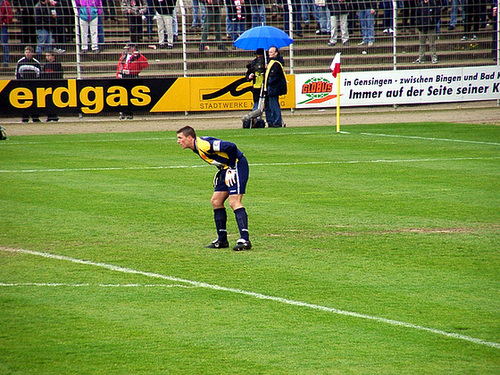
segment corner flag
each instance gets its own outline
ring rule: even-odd
[[[337,119],[336,124],[336,128],[337,132],[340,132],[340,57],[341,53],[339,51],[335,56],[330,66],[330,68],[332,72],[333,77],[337,79],[337,100],[336,117]]]
[[[335,56],[330,66],[330,68],[332,72],[333,77],[336,78],[338,73],[340,73],[340,57],[341,53],[339,51]]]

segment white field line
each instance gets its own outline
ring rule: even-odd
[[[194,288],[194,286],[190,286],[178,284],[104,284],[76,283],[70,284],[72,283],[0,283],[0,287],[59,287],[101,287],[106,288],[110,287],[123,288],[137,288],[142,287],[147,288],[151,287],[164,288],[172,288],[176,287],[183,288]]]
[[[479,141],[430,137],[403,135],[366,132],[357,133],[348,131],[342,131],[339,133],[349,135],[361,135],[385,137],[404,138],[431,141],[435,141],[465,143],[500,146],[500,143],[496,142]],[[56,143],[96,143],[119,142],[131,142],[154,141],[176,141],[176,137],[146,137],[148,138],[102,139],[68,140],[60,140]],[[266,137],[276,137],[296,135],[325,135],[329,133],[306,131],[299,132],[275,133],[266,134]],[[0,144],[4,146],[48,144],[53,144],[53,141],[36,141],[26,142],[11,140],[8,142]],[[233,138],[245,138],[250,136],[250,134],[236,134],[231,136]]]
[[[401,138],[410,139],[414,139],[430,141],[437,141],[450,142],[465,143],[478,144],[487,145],[500,146],[500,143],[492,142],[479,141],[467,140],[454,139],[440,138],[428,137],[414,136],[394,135],[379,133],[373,133],[363,132],[358,134],[363,135],[373,136],[386,137]]]
[[[0,247],[1,251],[34,255],[52,259],[68,261],[74,263],[94,266],[122,273],[142,275],[148,277],[172,281],[187,284],[192,286],[233,293],[244,295],[260,299],[273,301],[295,306],[303,307],[335,314],[374,321],[391,325],[423,331],[447,337],[466,341],[494,348],[500,349],[500,343],[488,341],[460,334],[448,332],[436,329],[405,322],[374,316],[308,303],[269,295],[211,284],[164,275],[156,273],[141,271],[109,264],[89,261],[53,254],[22,249],[16,249]]]
[[[105,139],[98,139],[92,138],[81,140],[58,140],[56,144],[66,144],[89,143],[135,142],[150,141],[175,141],[178,139],[175,137],[148,137],[146,138],[135,138]],[[29,142],[13,140],[12,139],[8,142],[4,142],[0,143],[1,146],[6,147],[4,146],[35,145],[54,144],[54,141],[27,141]],[[273,133],[266,134],[266,137],[288,136],[293,135],[315,135],[319,133],[313,132],[290,132],[288,133]],[[231,136],[231,138],[246,138],[253,135],[247,134],[236,134]],[[348,134],[352,133],[346,132],[341,133]]]
[[[270,163],[251,163],[250,166],[284,166],[307,165],[320,165],[351,164],[374,163],[408,163],[454,161],[490,160],[495,160],[500,159],[500,155],[499,157],[467,157],[445,158],[402,159],[387,159],[365,160],[326,161],[310,162],[292,162]],[[117,170],[150,170],[173,169],[205,168],[211,166],[208,164],[198,164],[196,165],[159,166],[122,167],[107,167],[85,168],[59,168],[35,169],[0,170],[0,174],[13,173],[40,173],[63,172],[113,171]]]

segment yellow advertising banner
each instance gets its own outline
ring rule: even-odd
[[[232,110],[251,111],[253,106],[252,84],[241,76],[225,76],[223,77],[198,77],[153,79],[149,78],[93,80],[10,80],[0,81],[0,113],[13,115],[31,111],[35,113],[71,113],[96,114],[117,112],[127,110],[146,113],[175,112],[224,111]],[[288,94],[280,98],[281,108],[295,108],[295,75],[287,75]]]
[[[153,107],[150,112],[190,111],[188,112],[205,111],[252,110],[253,104],[252,87],[251,82],[247,81],[244,77],[224,76],[220,77],[200,77],[178,78]],[[280,104],[282,108],[293,108],[295,105],[295,75],[287,75],[288,87],[288,94],[280,98]]]

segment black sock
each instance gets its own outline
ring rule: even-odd
[[[217,231],[219,241],[227,241],[227,229],[226,231],[227,216],[226,209],[224,208],[220,208],[218,209],[214,209],[214,219]]]
[[[244,240],[249,241],[248,222],[248,217],[246,211],[244,207],[242,207],[234,211],[235,216],[236,220],[239,230],[241,238],[246,239]]]

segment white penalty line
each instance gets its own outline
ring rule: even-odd
[[[336,314],[374,321],[391,325],[423,331],[447,337],[466,341],[494,348],[500,349],[500,343],[487,341],[480,339],[460,334],[452,333],[436,329],[400,321],[343,310],[299,301],[291,300],[280,297],[273,296],[232,288],[170,276],[149,272],[141,271],[109,264],[85,260],[59,255],[29,250],[5,248],[0,247],[1,251],[34,255],[52,259],[68,261],[74,263],[94,266],[122,273],[133,274],[188,284],[192,286],[233,293],[244,295],[260,299],[273,301],[295,306],[304,307],[316,310],[328,312]]]
[[[454,142],[459,143],[463,143],[480,144],[487,145],[500,146],[500,143],[494,142],[479,141],[467,140],[453,139],[443,138],[429,137],[415,136],[395,135],[380,133],[375,133],[361,132],[360,135],[374,136],[387,137],[397,138],[412,139],[432,141]]]
[[[33,282],[29,283],[0,283],[0,287],[60,287],[91,287],[114,288],[137,288],[141,287],[148,288],[152,287],[163,288],[193,288],[196,286],[192,286],[177,284],[106,284],[98,283],[100,284],[80,283],[38,283]]]
[[[416,163],[420,162],[425,163],[433,162],[454,161],[494,160],[498,160],[500,157],[457,157],[453,158],[433,158],[411,159],[386,159],[364,160],[349,160],[298,162],[261,163],[251,163],[250,166],[285,166],[308,165],[328,165],[351,164],[361,164],[365,163],[369,164],[386,163]],[[206,168],[212,166],[208,164],[199,164],[195,165],[160,166],[117,167],[106,167],[84,168],[60,168],[38,169],[1,170],[0,173],[40,173],[63,172],[81,172],[135,170],[151,170],[174,169]]]

